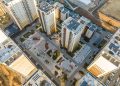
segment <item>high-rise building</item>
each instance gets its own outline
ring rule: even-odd
[[[36,1],[34,0],[3,0],[5,5],[6,5],[6,7],[8,11],[8,12],[14,20],[17,25],[18,25],[21,30],[27,25],[31,24],[37,17],[38,19],[38,15],[36,7]]]
[[[60,10],[60,20],[64,21],[65,20],[69,17],[69,10],[66,8],[65,7],[61,7]]]
[[[120,67],[120,30],[118,30],[113,36],[109,42],[101,51],[97,56],[95,60],[93,62],[88,68],[89,73],[90,72],[97,77],[102,77],[114,71],[119,69]]]
[[[64,21],[62,25],[61,39],[61,43],[62,47],[63,47],[67,48],[69,52],[72,52],[77,44],[79,43],[81,35],[85,27],[88,22],[89,21],[84,21],[84,17],[81,17],[79,21],[79,22],[74,19],[71,17],[70,17]]]
[[[88,26],[87,24],[86,29],[85,36],[90,39],[93,35],[96,30],[97,30],[97,26],[94,24],[90,22],[89,24],[88,22]]]
[[[60,12],[61,14],[60,9],[62,7],[64,7],[64,5],[58,2],[56,2],[55,4],[54,2],[55,12],[56,22],[58,19],[59,21],[61,17],[59,16],[61,16]]]
[[[55,10],[54,6],[50,5],[48,2],[44,1],[42,1],[39,5],[38,7],[39,17],[40,20],[43,28],[43,31],[47,33],[49,35],[55,32],[56,32],[56,23]]]

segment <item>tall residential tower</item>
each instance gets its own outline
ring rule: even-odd
[[[72,52],[73,51],[75,47],[78,43],[80,40],[81,35],[86,25],[89,21],[85,21],[86,18],[85,17],[81,17],[79,21],[77,21],[71,17],[70,17],[64,21],[62,25],[61,39],[61,43],[62,47],[63,47],[67,48],[69,52]]]
[[[6,5],[6,9],[7,8],[9,12],[8,12],[12,17],[21,30],[27,25],[31,24],[38,16],[37,10],[36,7],[36,1],[34,0],[3,0],[5,5]]]
[[[55,10],[54,6],[53,6],[48,3],[44,1],[40,3],[38,8],[39,12],[38,10],[39,14],[39,16],[43,29],[43,31],[47,33],[49,35],[55,32],[56,32],[56,23]]]

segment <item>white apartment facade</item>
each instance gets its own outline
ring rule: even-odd
[[[83,20],[82,20],[82,16],[81,18],[78,23],[78,21],[75,20],[71,17],[70,17],[64,21],[62,25],[61,39],[61,43],[62,47],[63,47],[67,48],[69,52],[72,52],[77,44],[79,43],[81,35],[87,23],[88,22],[86,22]],[[85,22],[81,22],[80,22],[81,21],[83,21]]]
[[[47,35],[51,35],[53,33],[57,31],[56,28],[56,23],[55,10],[54,6],[50,5],[48,2],[44,1],[42,1],[38,7],[39,18],[43,28],[43,31],[47,33]]]
[[[56,20],[60,20],[61,13],[60,10],[61,7],[64,7],[64,5],[58,2],[57,1],[54,5],[55,9],[55,14]]]
[[[36,10],[37,6],[36,8],[36,1],[34,0],[3,0],[5,4],[7,9],[8,9],[8,12],[11,16],[15,22],[19,27],[21,30],[26,26],[30,24],[37,18],[38,18],[37,8]]]

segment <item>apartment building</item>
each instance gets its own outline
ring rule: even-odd
[[[101,83],[99,82],[101,81],[95,80],[97,79],[88,73],[86,74],[80,79],[76,82],[75,86],[105,86]]]
[[[0,32],[0,36],[1,34],[0,39],[0,63],[4,64],[8,66],[12,69],[16,71],[22,75],[25,79],[27,79],[37,71],[37,69],[28,58],[26,55],[27,54],[24,54],[20,48],[16,45],[14,41],[13,41],[8,37],[4,34],[4,31],[3,33],[1,29]]]
[[[37,72],[31,77],[30,78],[27,82],[22,85],[24,86],[57,86],[44,74],[41,70],[37,70]]]
[[[43,31],[47,33],[47,35],[50,35],[58,30],[56,28],[56,23],[55,10],[54,6],[49,4],[48,2],[44,1],[43,1],[39,4],[38,9],[39,15],[39,19],[42,25],[43,29]]]
[[[20,73],[23,78],[24,79],[20,82],[22,82],[22,86],[26,86],[33,85],[33,86],[44,85],[42,84],[49,86],[56,86],[41,70],[36,68],[36,67],[30,60],[22,50],[16,45],[14,41],[12,41],[8,36],[7,37],[1,29],[0,32],[0,63],[3,64],[4,64],[14,71],[15,71],[19,73]]]
[[[38,15],[36,7],[36,1],[34,0],[3,0],[4,5],[5,4],[8,11],[8,12],[11,16],[15,22],[19,27],[21,30],[26,26],[30,24],[37,18],[38,18]]]
[[[69,18],[65,20],[62,24],[61,39],[61,43],[62,47],[63,47],[67,48],[69,52],[72,52],[77,44],[78,44],[79,41],[82,33],[85,27],[88,22],[89,21],[84,21],[84,18],[83,20],[84,17],[81,17],[79,21],[79,22],[74,19],[71,17],[69,17]]]
[[[120,30],[118,30],[113,36],[109,42],[101,51],[97,56],[96,58],[87,69],[88,69],[88,71],[92,73],[94,75],[99,78],[102,77],[103,77],[109,74],[114,71],[118,70],[120,67],[120,46],[119,48],[120,44]]]

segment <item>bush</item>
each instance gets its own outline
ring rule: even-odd
[[[41,25],[42,24],[38,24],[37,26],[36,24],[36,29],[40,27]]]
[[[31,31],[26,33],[27,34],[22,35],[26,38],[28,38],[31,34],[35,34],[33,33],[36,31],[32,30]]]
[[[26,37],[24,38],[28,38],[31,34],[31,32],[28,32],[22,36]]]
[[[23,42],[26,40],[24,38],[20,38],[20,41]]]
[[[82,48],[83,47],[79,44],[74,47],[76,48],[74,48],[72,53],[74,53]]]
[[[31,34],[34,34],[35,31],[33,30],[31,30]]]
[[[54,60],[58,59],[56,58],[60,56],[60,52],[57,50],[56,50],[53,55],[53,60]]]

